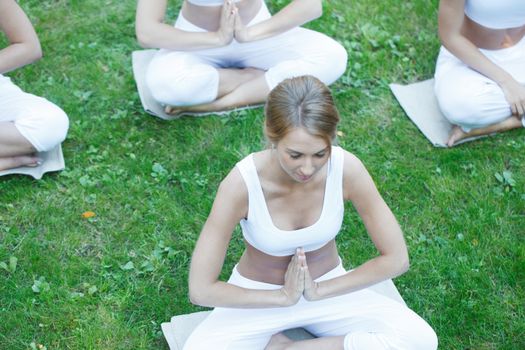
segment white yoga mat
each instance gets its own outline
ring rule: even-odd
[[[430,142],[436,147],[447,147],[446,143],[450,132],[452,128],[452,124],[445,118],[441,112],[434,94],[434,78],[424,81],[407,85],[389,84],[391,90],[403,109],[407,115]],[[465,142],[472,141],[481,137],[470,137],[457,142],[454,146]]]
[[[157,51],[154,48],[149,50],[144,50],[134,51],[132,54],[132,62],[133,72],[138,91],[143,108],[147,113],[165,120],[179,119],[182,116],[204,116],[213,114],[217,115],[221,115],[240,110],[260,107],[261,105],[246,106],[226,111],[198,113],[184,112],[175,116],[165,113],[164,106],[155,100],[148,89],[145,80],[147,68],[149,63],[152,59]]]
[[[16,168],[0,171],[0,176],[8,175],[13,174],[20,174],[32,176],[33,178],[38,180],[42,178],[45,173],[63,170],[65,168],[65,164],[61,147],[61,144],[51,150],[47,152],[41,152],[36,155],[43,161],[41,165],[34,167],[22,167]]]
[[[175,316],[171,318],[170,322],[161,323],[161,327],[167,342],[169,346],[170,350],[181,350],[189,336],[193,331],[206,317],[211,311],[206,311],[188,314]],[[370,287],[369,288],[396,301],[406,305],[394,284],[390,279]],[[305,330],[301,328],[294,329],[291,329],[284,332],[289,338],[296,340],[309,339],[313,338],[313,336]]]

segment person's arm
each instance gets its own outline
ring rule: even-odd
[[[167,5],[167,0],[139,0],[137,5],[136,18],[136,34],[139,44],[144,48],[160,48],[176,50],[187,51],[219,47],[229,44],[233,38],[233,32],[236,9],[231,1],[225,1],[222,10],[219,29],[215,32],[191,32],[178,29],[164,22]]]
[[[304,273],[297,258],[292,259],[287,273],[285,286],[278,290],[264,290],[246,289],[218,280],[224,261],[233,230],[240,220],[246,216],[248,204],[248,192],[238,168],[234,168],[221,184],[218,191],[210,213],[197,242],[191,261],[189,281],[189,293],[191,302],[198,305],[212,307],[255,308],[286,306],[295,304],[302,294],[304,285]]]
[[[238,14],[236,14],[235,23],[235,37],[238,42],[247,42],[259,40],[274,36],[304,24],[321,16],[322,14],[322,0],[294,0],[270,18],[266,20],[249,27],[246,27],[242,22]]]
[[[0,0],[0,31],[4,32],[10,44],[6,47],[0,50],[0,74],[5,73],[33,62],[41,58],[42,54],[39,40],[35,31],[30,21],[18,4],[13,0]]]
[[[461,33],[461,29],[464,21],[464,12],[465,0],[441,0],[439,5],[438,24],[439,36],[443,46],[459,59],[473,69],[486,76],[497,83],[503,90],[506,99],[510,104],[513,116],[522,116],[525,111],[525,87],[521,85],[507,72],[484,56],[472,42]]]
[[[389,208],[379,193],[371,177],[361,161],[351,154],[345,151],[344,172],[344,198],[351,201],[363,221],[368,233],[379,252],[379,256],[371,259],[349,272],[339,277],[317,283],[313,282],[307,270],[305,278],[305,298],[309,300],[316,300],[349,293],[397,276],[407,271],[409,266],[409,259],[407,249],[400,226]]]

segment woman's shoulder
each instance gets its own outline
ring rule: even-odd
[[[360,184],[362,180],[369,177],[369,173],[361,160],[354,154],[346,150],[342,149],[343,157],[344,155],[343,168],[343,183],[344,195],[347,200],[350,196],[350,192]]]
[[[335,150],[339,149],[339,152],[342,154],[343,158],[343,164],[344,170],[345,172],[355,170],[355,169],[360,167],[363,165],[360,159],[354,154],[346,150],[341,147],[334,147],[334,151]]]

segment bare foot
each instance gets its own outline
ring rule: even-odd
[[[459,126],[455,125],[452,129],[449,135],[449,137],[447,142],[447,146],[450,147],[454,146],[456,142],[461,140],[465,138],[467,135]]]
[[[285,349],[287,345],[289,345],[293,343],[294,342],[282,333],[277,333],[272,336],[268,344],[266,345],[265,350],[278,350]]]
[[[25,156],[17,156],[0,158],[0,170],[4,170],[9,169],[25,166],[31,167],[35,167],[42,164],[42,160],[37,157],[33,156],[29,156],[23,155]]]
[[[173,115],[171,116],[176,116],[182,113],[183,111],[184,110],[180,107],[171,106],[167,105],[164,110],[166,114]]]

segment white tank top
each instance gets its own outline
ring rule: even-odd
[[[188,0],[188,2],[194,5],[199,6],[205,6],[209,7],[216,6],[222,6],[225,2],[225,0]],[[234,3],[240,2],[242,0],[233,0]]]
[[[495,29],[506,29],[519,27],[525,25],[525,0],[466,0],[465,7],[465,14],[471,19],[477,23],[485,27]]]
[[[253,158],[253,153],[236,164],[248,189],[249,203],[248,215],[247,219],[242,219],[240,223],[243,235],[247,242],[257,249],[269,255],[278,256],[286,256],[293,255],[297,247],[303,247],[306,252],[321,248],[336,236],[340,230],[344,213],[343,188],[343,172],[344,154],[342,148],[333,146],[328,164],[323,206],[319,219],[313,225],[297,230],[281,230],[274,225],[268,209]]]

